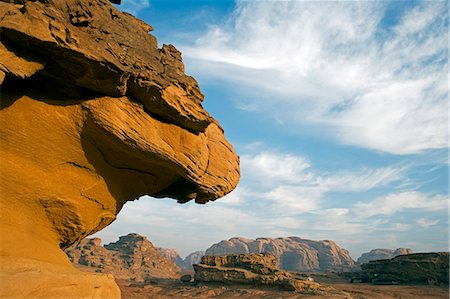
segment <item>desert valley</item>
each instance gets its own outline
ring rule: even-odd
[[[421,253],[415,254],[408,248],[388,249],[375,249],[362,255],[356,262],[350,257],[347,250],[341,248],[331,241],[312,241],[296,237],[286,238],[260,238],[256,240],[241,238],[234,238],[216,243],[204,251],[196,251],[182,259],[175,249],[155,247],[146,237],[136,234],[130,234],[120,237],[117,242],[102,246],[100,238],[86,239],[65,251],[75,267],[84,271],[113,274],[118,283],[124,298],[447,298],[448,294],[449,253]]]

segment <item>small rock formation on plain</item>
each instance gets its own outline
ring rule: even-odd
[[[200,264],[193,265],[195,272],[194,281],[206,283],[243,284],[247,284],[257,286],[266,286],[275,287],[281,290],[294,291],[305,293],[317,293],[324,290],[320,284],[307,279],[301,279],[286,271],[278,269],[279,265],[279,261],[277,257],[268,254],[254,253],[246,254],[219,256],[206,256],[202,257]]]
[[[225,138],[221,126],[202,107],[203,96],[195,79],[185,74],[180,52],[170,44],[159,48],[155,37],[148,33],[153,28],[127,13],[122,13],[106,0],[0,0],[0,82],[1,86],[0,141],[1,161],[0,258],[1,278],[0,297],[32,298],[39,297],[64,298],[120,298],[119,290],[112,276],[81,272],[73,267],[62,250],[109,225],[126,202],[144,195],[176,198],[181,204],[191,200],[202,203],[220,198],[234,189],[239,181],[239,158]]]
[[[112,274],[117,279],[131,280],[139,282],[142,282],[152,278],[178,278],[180,273],[180,268],[170,259],[160,254],[159,252],[146,237],[136,234],[127,234],[129,235],[119,237],[119,241],[103,246],[101,244],[101,239],[97,238],[90,239],[86,238],[74,246],[67,249],[66,253],[73,264],[77,267],[83,270]]]
[[[262,253],[271,254],[280,259],[280,268],[290,271],[322,271],[326,272],[333,271],[347,271],[356,269],[355,264],[347,250],[340,248],[337,244],[330,240],[316,241],[304,239],[298,237],[276,238],[258,238],[255,240],[238,237],[225,240],[213,245],[206,250],[206,255],[223,255],[253,253]]]
[[[449,284],[449,252],[436,252],[434,253],[417,253],[404,255],[400,255],[391,259],[379,260],[371,261],[361,265],[362,270],[369,278],[373,283],[392,284],[390,283],[411,284]]]
[[[385,259],[390,259],[399,255],[412,254],[413,252],[411,249],[407,248],[399,248],[394,250],[390,249],[374,249],[369,252],[363,253],[357,260],[357,262],[361,264],[368,263],[369,261]]]

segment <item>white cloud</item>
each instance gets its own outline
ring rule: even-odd
[[[274,187],[279,188],[287,185],[298,187],[315,187],[320,190],[325,191],[366,191],[378,186],[382,186],[387,184],[404,178],[404,174],[407,168],[403,166],[398,165],[390,167],[353,169],[349,170],[342,170],[331,173],[322,172],[320,173],[312,168],[307,158],[301,156],[276,152],[272,151],[261,150],[257,153],[253,154],[241,155],[241,162],[242,175],[247,181],[262,187]]]
[[[387,195],[368,202],[357,202],[355,205],[355,212],[361,217],[369,217],[377,215],[391,215],[409,209],[417,209],[436,212],[441,211],[446,212],[448,207],[448,197],[441,195],[429,196],[423,193],[415,191],[404,192]]]
[[[188,67],[210,76],[218,76],[241,85],[242,90],[254,90],[254,104],[248,101],[243,105],[246,110],[261,110],[264,105],[272,116],[283,115],[283,121],[290,123],[300,123],[329,128],[330,136],[334,136],[344,143],[397,154],[409,154],[447,146],[447,87],[448,83],[447,70],[448,26],[446,22],[448,15],[446,1],[426,1],[407,11],[395,26],[388,28],[381,25],[387,3],[367,1],[342,2],[280,1],[238,1],[235,11],[226,24],[216,24],[203,36],[197,39],[194,45],[182,47],[186,58],[196,61]],[[265,98],[260,90],[267,91],[271,95]]]
[[[276,214],[276,211],[282,211],[286,214],[295,214],[311,212],[315,212],[323,208],[327,204],[323,202],[325,195],[330,192],[358,192],[367,191],[378,187],[382,187],[392,183],[406,180],[405,175],[406,167],[400,166],[343,170],[332,173],[320,172],[314,169],[306,157],[261,149],[262,145],[258,144],[256,147],[259,151],[253,154],[241,155],[241,168],[242,180],[240,186],[229,196],[243,198],[242,203],[246,204],[246,199],[251,199],[251,204],[260,204],[273,205],[271,211]]]
[[[287,154],[283,154],[272,152],[262,152],[255,155],[245,155],[241,157],[243,170],[249,178],[263,180],[269,183],[279,182],[281,181],[286,183],[291,182],[297,182],[307,180],[309,176],[305,170],[310,167],[309,161],[303,157]]]
[[[130,13],[134,15],[135,16],[137,16],[140,11],[149,7],[150,7],[150,1],[148,0],[123,0],[120,5],[116,6],[116,7],[122,11]]]
[[[427,227],[433,226],[439,223],[439,220],[434,220],[423,218],[421,218],[417,220],[417,224],[422,227],[425,228],[429,228]]]

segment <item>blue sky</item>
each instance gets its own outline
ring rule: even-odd
[[[444,1],[173,1],[123,0],[120,9],[131,12],[154,27],[159,43],[173,44],[182,51],[187,73],[195,77],[205,95],[204,107],[224,126],[226,136],[234,146],[241,158],[241,182],[236,190],[224,198],[203,206],[192,203],[180,206],[174,200],[145,197],[126,204],[114,224],[96,234],[106,242],[114,241],[120,235],[136,232],[146,235],[158,246],[176,248],[183,256],[194,250],[203,250],[221,240],[236,236],[252,238],[261,237],[296,236],[312,239],[330,239],[349,250],[355,260],[363,252],[376,248],[410,247],[416,252],[448,250],[448,2]]]

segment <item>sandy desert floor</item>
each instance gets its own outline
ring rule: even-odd
[[[372,299],[370,298],[389,299],[397,299],[401,298],[406,299],[438,299],[449,298],[449,291],[448,287],[433,286],[416,286],[394,285],[385,286],[356,283],[350,283],[343,281],[328,282],[323,285],[333,287],[336,291],[321,295],[310,295],[284,291],[278,291],[270,289],[260,289],[243,286],[208,285],[204,284],[194,285],[187,285],[175,280],[157,280],[144,284],[131,283],[128,281],[121,281],[117,281],[122,292],[122,299],[147,298],[161,299],[178,298],[253,298],[276,299],[283,299],[306,298],[310,299],[333,298]]]

